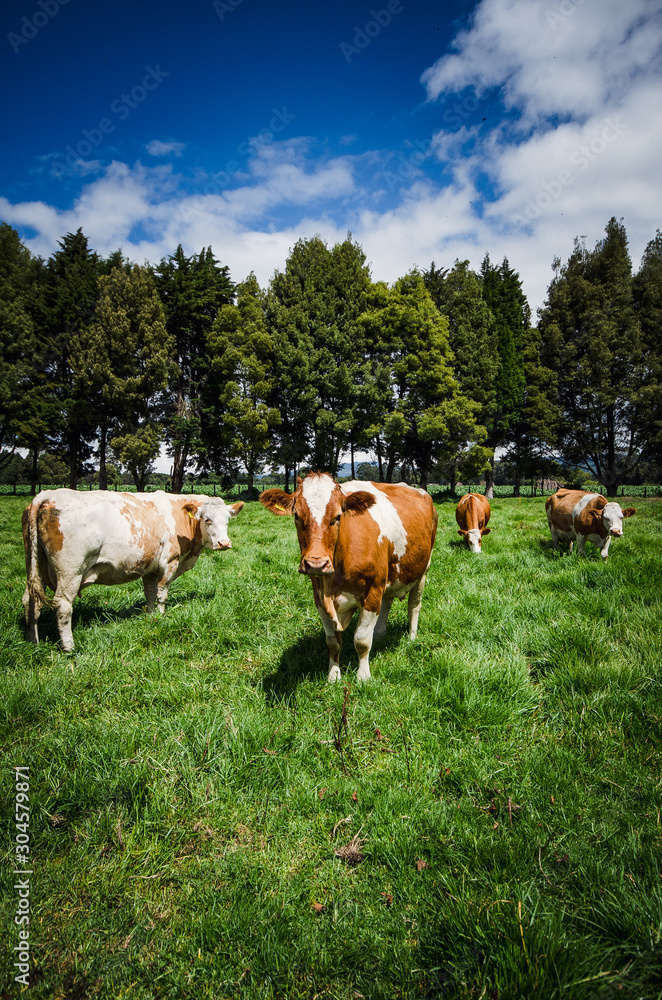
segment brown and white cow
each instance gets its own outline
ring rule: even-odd
[[[456,520],[459,526],[458,534],[462,536],[466,544],[473,553],[482,553],[481,543],[482,537],[492,530],[486,526],[489,521],[491,513],[490,505],[485,496],[471,493],[462,497],[458,503],[455,512]]]
[[[238,514],[244,505],[240,502],[228,507],[222,499],[200,495],[174,495],[159,491],[147,494],[98,491],[85,493],[64,489],[40,492],[24,510],[22,519],[27,578],[23,602],[29,641],[38,642],[37,624],[42,604],[47,602],[46,586],[55,592],[50,602],[55,611],[62,645],[66,652],[74,648],[71,624],[73,600],[84,588],[93,584],[111,585],[142,579],[148,611],[164,611],[169,584],[194,566],[202,549],[226,550],[231,547],[227,529],[230,518]]]
[[[369,656],[374,633],[383,634],[393,599],[408,596],[409,635],[415,638],[422,596],[436,534],[437,514],[428,492],[407,486],[355,481],[339,485],[329,474],[313,473],[301,480],[293,495],[278,489],[270,489],[260,494],[259,501],[274,514],[294,516],[301,553],[299,572],[310,576],[316,606],[324,628],[329,656],[329,683],[340,679],[339,655],[342,643],[342,632],[350,622],[354,610],[359,609],[359,618],[353,642],[359,657],[358,681],[370,679]]]
[[[636,509],[630,508],[623,510],[617,502],[608,502],[602,495],[578,490],[560,489],[554,494],[546,499],[546,512],[554,547],[558,549],[560,540],[569,542],[569,551],[572,552],[573,540],[577,539],[579,555],[585,554],[585,544],[588,539],[599,549],[603,560],[607,559],[611,538],[623,536],[623,519],[628,518],[636,513]]]

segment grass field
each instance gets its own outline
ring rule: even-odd
[[[298,552],[293,525],[251,502],[231,525],[232,551],[203,554],[195,569],[173,585],[163,618],[145,616],[141,585],[87,589],[74,607],[75,654],[60,653],[52,612],[42,612],[38,648],[24,642],[21,600],[25,580],[20,524],[23,499],[0,500],[1,697],[3,938],[7,957],[18,942],[14,857],[15,766],[30,767],[30,998],[271,998],[320,1000],[568,998],[662,998],[662,615],[662,500],[638,500],[605,566],[589,543],[587,559],[552,552],[541,499],[496,499],[482,557],[468,554],[456,533],[453,502],[439,504],[440,525],[416,641],[406,635],[406,602],[393,607],[386,637],[373,645],[370,684],[358,687],[351,626],[341,656],[344,684],[326,685],[326,646],[307,580],[296,572]],[[22,995],[9,957],[0,980],[1,998]]]

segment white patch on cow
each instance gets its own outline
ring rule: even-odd
[[[370,482],[353,481],[348,483],[342,484],[341,489],[345,496],[355,492],[364,491],[374,496],[377,502],[366,511],[379,526],[380,533],[378,541],[385,537],[393,544],[395,554],[398,560],[405,554],[407,546],[407,534],[399,515],[395,507],[384,493]]]
[[[623,526],[623,512],[619,504],[615,502],[610,502],[605,505],[602,512],[603,518],[603,525],[609,536],[613,532],[622,536]]]
[[[574,507],[571,513],[571,521],[582,512],[589,502],[602,495],[601,494],[591,493],[582,497]]]
[[[467,535],[470,551],[474,553],[482,553],[481,542],[481,528],[474,528],[469,530],[468,528]]]
[[[321,525],[330,499],[336,485],[332,479],[326,475],[308,477],[303,481],[302,490],[302,494],[308,505],[311,514],[318,524]]]

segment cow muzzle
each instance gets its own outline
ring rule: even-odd
[[[299,572],[311,576],[321,576],[328,575],[333,573],[333,564],[328,556],[310,556],[306,557],[302,557],[299,568]]]
[[[226,539],[219,542],[216,549],[223,551],[230,549],[232,546],[230,539]]]
[[[618,537],[622,536],[622,530],[617,528],[611,529],[610,533],[612,537]]]

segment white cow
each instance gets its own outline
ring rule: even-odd
[[[47,602],[46,586],[55,592],[51,602],[55,611],[63,649],[68,651],[74,648],[71,625],[73,601],[85,587],[95,584],[112,585],[142,579],[148,611],[164,610],[169,584],[194,566],[202,549],[226,550],[232,546],[227,531],[230,518],[237,515],[243,507],[241,501],[228,507],[222,499],[198,495],[174,495],[159,491],[147,494],[98,491],[84,493],[65,489],[40,492],[24,510],[22,520],[26,562],[27,584],[23,599],[28,641],[38,642],[37,624],[42,604]]]

